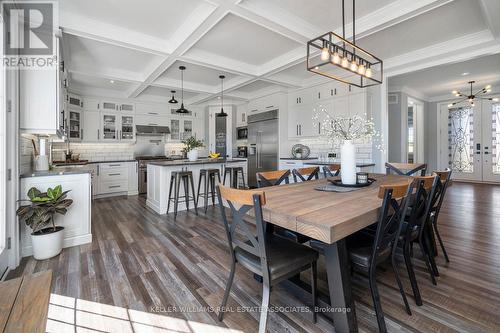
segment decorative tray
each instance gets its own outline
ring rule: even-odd
[[[370,186],[372,183],[376,181],[376,179],[372,178],[368,178],[368,182],[363,184],[359,183],[353,184],[344,184],[342,183],[340,178],[338,179],[328,179],[329,182],[336,186],[343,187],[358,188]]]

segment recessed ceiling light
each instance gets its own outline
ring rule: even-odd
[[[108,81],[112,84],[114,84],[115,81],[113,80]]]
[[[460,75],[465,76],[466,76],[470,74],[469,72],[464,72]]]

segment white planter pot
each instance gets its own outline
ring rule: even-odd
[[[61,252],[63,243],[64,227],[56,227],[57,231],[49,233],[43,234],[31,234],[32,245],[33,249],[33,255],[35,259],[40,260],[51,258],[58,255]],[[53,229],[50,227],[46,229]]]
[[[345,140],[341,147],[341,180],[343,184],[351,185],[356,184],[356,152],[355,147],[351,140]]]
[[[193,162],[197,160],[198,158],[198,154],[199,154],[197,149],[194,149],[192,150],[187,153],[187,158],[188,156],[189,161]]]

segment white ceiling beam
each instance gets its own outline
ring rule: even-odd
[[[500,1],[496,0],[480,0],[480,5],[482,14],[491,32],[495,38],[500,38],[500,21],[498,18],[498,13],[500,13]]]
[[[76,69],[67,69],[70,74],[80,75],[90,77],[101,78],[103,79],[119,81],[133,83],[138,83],[142,82],[142,77],[138,76],[136,73],[132,73],[127,71],[107,69],[101,69],[98,71],[92,68],[80,68]]]
[[[187,38],[175,48],[170,55],[166,57],[163,61],[157,68],[147,75],[146,79],[131,93],[129,97],[136,97],[151,84],[167,69],[176,61],[179,56],[181,56],[201,38],[207,33],[221,20],[227,15],[228,9],[226,5],[222,5],[211,12],[207,18],[199,25],[194,30],[188,38]]]
[[[171,48],[165,40],[131,30],[94,20],[75,14],[63,11],[60,15],[61,19],[60,23],[61,29],[64,33],[123,47],[140,51],[151,54],[164,56],[168,54]]]
[[[500,44],[500,40],[495,40],[489,29],[463,36],[400,55],[384,60],[384,71],[389,77],[444,64],[467,60],[478,56],[498,53]]]

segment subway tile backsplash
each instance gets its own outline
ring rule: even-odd
[[[340,146],[333,145],[325,139],[317,138],[306,138],[292,141],[288,141],[289,146],[288,151],[288,156],[280,156],[283,157],[287,157],[291,156],[291,149],[293,145],[299,143],[305,145],[309,147],[311,151],[310,157],[319,157],[323,156],[327,157],[329,153],[335,153],[339,159],[340,157]],[[356,157],[358,163],[371,163],[373,150],[372,143],[361,140],[354,142],[356,149]]]

